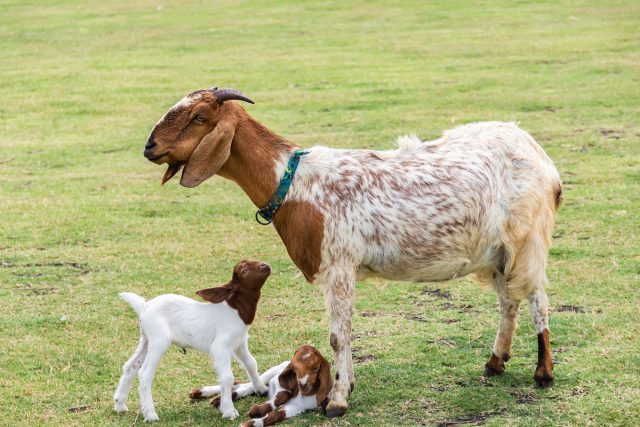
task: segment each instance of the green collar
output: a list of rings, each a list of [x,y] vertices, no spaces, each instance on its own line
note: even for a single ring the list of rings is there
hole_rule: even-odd
[[[271,223],[276,212],[283,203],[293,179],[301,156],[309,153],[309,151],[299,149],[294,151],[288,162],[287,166],[276,190],[266,205],[259,209],[256,213],[255,217],[257,222],[262,225],[267,225]],[[265,221],[265,222],[260,221],[260,217]]]

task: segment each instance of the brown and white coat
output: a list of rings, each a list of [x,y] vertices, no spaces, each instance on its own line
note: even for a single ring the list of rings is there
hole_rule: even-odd
[[[474,273],[482,283],[491,284],[498,294],[501,316],[492,356],[485,368],[487,376],[502,372],[511,352],[511,343],[521,299],[528,299],[539,339],[539,361],[534,377],[539,386],[550,386],[553,380],[549,341],[545,267],[557,208],[562,198],[561,180],[551,160],[528,133],[509,122],[472,123],[446,132],[436,141],[422,141],[415,136],[401,137],[395,151],[353,150],[313,147],[303,156],[284,204],[276,213],[273,223],[295,264],[309,281],[322,285],[327,310],[331,317],[329,337],[335,356],[336,377],[327,408],[328,416],[341,415],[347,408],[346,399],[354,385],[350,340],[351,321],[355,308],[355,280],[374,275],[394,280],[443,281]],[[180,183],[190,188],[217,174],[237,182],[258,208],[264,205],[274,191],[295,146],[254,120],[237,104],[225,101],[229,94],[203,90],[190,95],[174,107],[157,123],[146,145],[145,156],[156,163],[169,163],[165,181],[185,166]],[[201,117],[202,123],[194,127],[192,117]]]
[[[261,382],[269,386],[269,400],[261,405],[253,405],[248,413],[252,420],[242,423],[240,427],[259,427],[268,426],[310,410],[319,409],[324,412],[328,401],[328,394],[332,386],[332,380],[330,372],[330,365],[317,349],[310,345],[305,345],[296,350],[291,361],[284,362],[268,370],[260,376]],[[220,392],[220,386],[207,386],[200,388],[191,389],[190,397],[196,399],[208,397]],[[235,384],[233,390],[233,400],[256,393],[253,383]],[[214,406],[219,404],[219,396],[215,396],[211,402]]]
[[[259,378],[255,359],[248,350],[248,331],[255,316],[261,289],[270,273],[270,266],[258,261],[244,260],[235,266],[231,281],[222,286],[200,290],[196,293],[208,303],[202,303],[180,295],[164,294],[147,301],[139,295],[125,292],[120,295],[136,312],[139,317],[141,334],[139,344],[131,357],[123,366],[123,372],[114,395],[114,409],[118,412],[127,412],[127,400],[134,377],[138,374],[140,383],[139,392],[141,411],[146,422],[159,420],[155,408],[151,391],[156,369],[163,355],[171,345],[198,350],[209,354],[220,383],[220,410],[223,418],[233,419],[239,416],[232,402],[232,387],[234,378],[231,366],[232,358],[236,359],[243,365],[257,392],[261,393],[267,390]]]

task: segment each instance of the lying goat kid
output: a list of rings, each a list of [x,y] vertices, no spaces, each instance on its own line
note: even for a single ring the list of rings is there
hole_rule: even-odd
[[[253,419],[242,424],[241,427],[254,427],[271,425],[300,414],[305,411],[320,408],[325,414],[328,401],[327,396],[332,386],[332,380],[330,372],[330,365],[315,347],[308,345],[301,347],[296,351],[292,360],[281,364],[266,371],[260,378],[263,384],[269,384],[269,400],[261,405],[254,405],[247,414]],[[218,385],[192,389],[190,394],[191,398],[202,398],[210,396],[221,391]],[[239,398],[255,393],[256,389],[251,382],[234,386],[233,399]],[[217,404],[219,400],[217,396],[212,399],[212,404]]]
[[[247,343],[249,327],[254,318],[262,287],[270,273],[270,267],[262,262],[245,260],[235,265],[231,281],[225,285],[195,292],[209,303],[201,303],[182,296],[170,294],[160,296],[148,301],[133,293],[120,293],[121,297],[135,310],[139,317],[141,334],[139,345],[131,357],[123,366],[123,373],[114,396],[116,412],[127,411],[126,403],[133,378],[138,372],[140,382],[139,395],[141,411],[146,421],[158,420],[151,394],[151,388],[156,368],[162,356],[172,344],[185,348],[189,347],[210,354],[221,388],[220,408],[223,418],[234,419],[239,415],[233,405],[231,396],[234,379],[231,364],[232,355],[240,362],[247,372],[256,391],[266,393],[267,389],[258,376],[256,361],[249,351]]]

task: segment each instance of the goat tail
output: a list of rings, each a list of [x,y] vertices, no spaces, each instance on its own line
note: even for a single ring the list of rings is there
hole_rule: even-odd
[[[555,191],[555,210],[557,211],[559,208],[564,198],[564,190],[561,182],[559,181],[558,180],[557,185]]]
[[[132,307],[139,317],[143,314],[146,309],[146,303],[144,298],[134,293],[130,292],[123,292],[118,295]]]

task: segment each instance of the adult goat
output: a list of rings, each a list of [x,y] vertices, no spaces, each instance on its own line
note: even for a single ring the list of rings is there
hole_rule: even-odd
[[[485,368],[485,375],[501,374],[511,354],[511,343],[521,299],[528,299],[538,336],[538,365],[533,378],[542,388],[553,384],[553,366],[549,337],[545,270],[556,211],[562,198],[561,180],[552,162],[530,135],[513,124],[496,122],[470,124],[445,132],[441,138],[427,142],[414,137],[400,137],[395,151],[343,150],[317,146],[299,154],[297,147],[256,121],[239,105],[228,100],[252,101],[237,90],[212,88],[193,92],[169,110],[156,124],[145,146],[144,157],[157,164],[169,164],[163,184],[184,166],[180,184],[192,188],[216,174],[236,182],[257,207],[265,207],[290,256],[309,282],[321,283],[330,317],[330,344],[334,350],[336,375],[326,412],[330,416],[342,415],[348,407],[346,400],[354,385],[350,340],[351,320],[355,307],[355,279],[375,275],[394,280],[443,281],[473,273],[484,283],[491,284],[498,294],[501,317],[492,355]],[[272,196],[286,179],[291,186],[282,198],[274,206]],[[294,156],[300,164],[293,178],[290,169]]]

